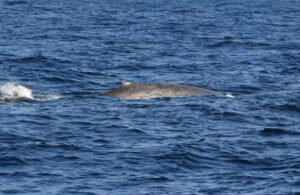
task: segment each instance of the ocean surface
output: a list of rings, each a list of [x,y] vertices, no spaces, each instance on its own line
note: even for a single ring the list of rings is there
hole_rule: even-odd
[[[0,194],[79,194],[142,195],[245,194],[300,194],[300,0],[258,0],[250,1],[228,0],[80,0],[65,1],[59,0],[0,0]],[[225,93],[232,93],[236,98],[202,96],[145,99],[140,100],[98,96],[98,94],[120,85],[121,80],[140,82],[164,82],[189,84]]]

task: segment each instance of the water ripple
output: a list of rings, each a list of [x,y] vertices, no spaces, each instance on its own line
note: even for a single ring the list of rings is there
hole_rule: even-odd
[[[156,1],[117,1],[75,0],[67,2],[56,0],[51,1],[3,0],[0,4],[0,179],[2,194],[200,194],[299,194],[299,130],[300,126],[299,65],[299,2],[291,0],[271,2],[267,0],[249,2],[243,1]],[[235,94],[235,98],[202,97],[198,96],[141,100],[131,100],[99,96],[103,92],[119,85],[122,79],[140,82],[165,82],[190,84],[226,93]]]

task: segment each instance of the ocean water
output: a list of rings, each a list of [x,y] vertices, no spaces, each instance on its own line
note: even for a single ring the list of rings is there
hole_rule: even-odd
[[[296,0],[256,0],[252,1],[224,0],[150,0],[74,0],[70,1],[54,0],[0,0],[0,194],[139,194],[143,195],[158,194],[182,195],[203,194],[300,194],[300,2]],[[190,84],[221,92],[235,94],[235,99],[209,96],[199,96],[137,100],[98,96],[98,93],[106,91],[119,85],[122,79],[139,82],[165,82]]]

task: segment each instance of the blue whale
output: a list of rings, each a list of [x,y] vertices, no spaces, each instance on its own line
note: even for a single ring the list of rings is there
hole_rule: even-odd
[[[118,87],[106,92],[99,94],[105,96],[111,96],[123,98],[138,99],[142,99],[162,97],[176,97],[196,95],[211,95],[223,97],[234,97],[230,94],[225,95],[221,93],[214,91],[194,86],[182,84],[166,83],[144,83],[130,82],[122,80],[121,85]]]

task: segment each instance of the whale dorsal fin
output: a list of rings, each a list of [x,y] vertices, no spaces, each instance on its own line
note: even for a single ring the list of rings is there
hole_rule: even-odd
[[[121,81],[122,85],[123,86],[127,86],[131,84],[133,82],[129,82],[127,81],[123,80]]]

